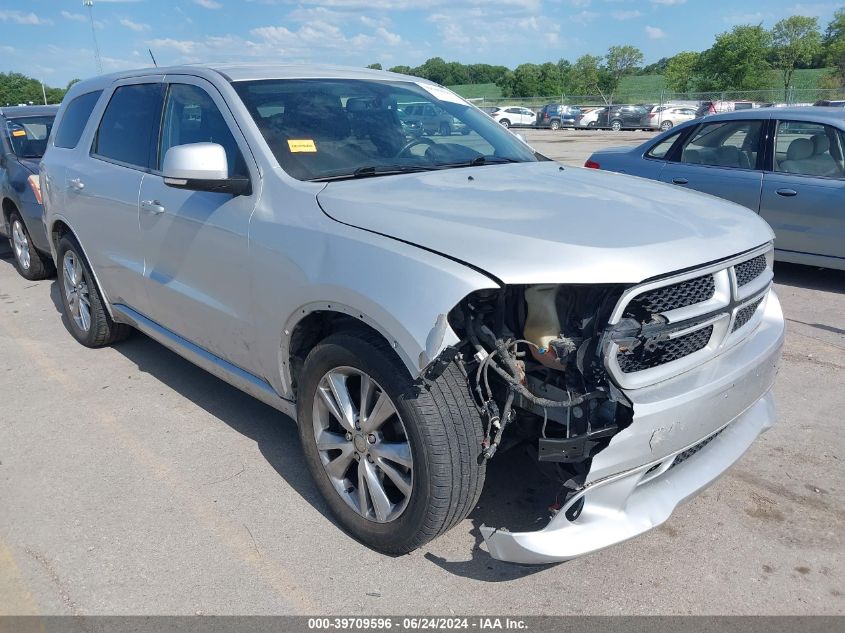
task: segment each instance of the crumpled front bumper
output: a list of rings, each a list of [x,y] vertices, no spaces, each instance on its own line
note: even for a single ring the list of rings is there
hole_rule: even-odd
[[[783,313],[774,291],[770,293],[762,320],[757,330],[741,343],[699,367],[677,377],[646,388],[626,392],[634,407],[633,423],[611,439],[610,445],[594,457],[584,488],[540,531],[519,533],[484,526],[480,529],[492,557],[514,563],[537,564],[565,561],[635,537],[665,522],[676,507],[708,486],[743,455],[757,437],[774,424],[775,417],[772,387],[776,374],[784,337]],[[585,505],[575,521],[568,521],[565,510],[583,498]]]

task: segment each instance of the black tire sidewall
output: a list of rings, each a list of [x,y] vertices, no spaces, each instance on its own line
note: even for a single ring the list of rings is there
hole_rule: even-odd
[[[420,429],[421,421],[413,404],[416,387],[407,376],[407,371],[378,350],[351,335],[333,335],[313,349],[307,358],[301,374],[297,416],[300,435],[306,460],[316,484],[337,520],[356,538],[383,551],[401,553],[412,549],[416,534],[425,521],[432,491],[429,448]],[[350,508],[337,492],[324,469],[317,450],[313,429],[312,410],[318,382],[329,370],[343,366],[353,367],[366,373],[381,386],[393,402],[404,424],[411,448],[413,461],[413,481],[411,497],[405,510],[398,518],[388,523],[377,523],[366,519]]]
[[[48,274],[41,253],[34,247],[30,233],[23,219],[16,209],[9,215],[9,243],[12,250],[14,265],[19,274],[26,279],[32,281],[43,279]],[[25,269],[19,260],[15,251],[13,237],[13,227],[15,222],[19,222],[27,240],[30,256],[30,267]]]
[[[95,301],[99,304],[101,300],[89,266],[76,240],[68,236],[64,236],[59,241],[57,251],[57,281],[63,309],[63,314],[67,327],[76,340],[86,346],[92,346],[99,325],[95,319],[102,318],[100,310],[95,309]],[[84,278],[88,286],[89,292],[91,322],[87,331],[81,330],[76,324],[71,314],[64,286],[64,256],[68,251],[72,251],[83,269]]]

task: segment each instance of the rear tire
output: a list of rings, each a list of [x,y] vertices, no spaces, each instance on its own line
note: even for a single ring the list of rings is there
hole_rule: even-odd
[[[451,126],[447,123],[442,123],[439,128],[439,132],[441,136],[451,136],[452,132]]]
[[[661,131],[665,131],[670,129],[673,127],[673,123],[670,121],[665,121],[661,123],[660,128]]]
[[[28,230],[21,217],[17,211],[12,211],[9,218],[9,241],[13,253],[15,266],[20,275],[26,279],[33,281],[46,279],[54,275],[56,271],[52,259],[38,251],[33,244]]]
[[[502,119],[499,121],[502,126],[506,128],[510,128],[511,125],[509,120],[507,119]]]
[[[554,120],[550,122],[550,129],[553,130],[559,130],[561,126],[560,121]]]
[[[57,275],[63,310],[69,331],[79,343],[87,347],[96,348],[106,346],[127,338],[132,332],[132,328],[125,324],[120,324],[113,321],[105,308],[102,297],[90,268],[77,241],[71,235],[64,235],[59,242],[57,252],[58,260]]]
[[[613,120],[610,125],[611,130],[615,132],[617,132],[621,131],[623,126],[622,121],[618,120]]]
[[[300,435],[308,467],[320,491],[337,520],[352,536],[373,549],[389,554],[403,554],[416,549],[454,526],[474,508],[483,486],[486,466],[478,463],[483,437],[482,424],[465,379],[453,363],[438,377],[425,383],[413,380],[388,344],[377,333],[352,331],[331,335],[312,349],[306,359],[299,380],[298,420]],[[389,458],[402,454],[404,464]],[[379,512],[377,499],[384,505]],[[376,410],[390,413],[378,416]],[[368,388],[362,388],[366,376]]]

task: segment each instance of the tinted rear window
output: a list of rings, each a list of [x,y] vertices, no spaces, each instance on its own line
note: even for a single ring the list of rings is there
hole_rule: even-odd
[[[99,156],[123,163],[144,168],[152,168],[153,146],[157,140],[162,102],[162,85],[158,83],[146,83],[118,87],[112,96],[101,120],[92,152]]]
[[[93,109],[103,91],[95,91],[78,96],[72,100],[67,107],[56,132],[54,146],[71,149],[76,147]]]

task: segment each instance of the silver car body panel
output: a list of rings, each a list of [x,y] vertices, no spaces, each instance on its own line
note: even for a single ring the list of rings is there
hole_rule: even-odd
[[[409,81],[407,77],[363,69],[238,64],[214,67],[186,67],[121,73],[74,84],[64,102],[90,90],[105,90],[75,150],[50,147],[43,164],[46,225],[66,224],[79,241],[114,319],[131,324],[201,367],[293,417],[296,411],[289,352],[298,327],[318,311],[347,315],[374,328],[391,344],[413,378],[459,339],[446,320],[450,310],[469,293],[506,284],[640,284],[752,251],[772,241],[772,231],[756,214],[721,200],[622,175],[566,168],[551,162],[484,166],[326,183],[298,181],[282,170],[229,80],[308,77],[337,77]],[[562,560],[629,538],[663,521],[675,505],[717,477],[773,419],[769,391],[784,330],[779,305],[771,293],[753,333],[716,356],[676,377],[623,392],[634,405],[634,421],[594,458],[584,492],[586,503],[582,517],[571,523],[560,513],[545,530],[528,536],[485,528],[483,532],[494,557],[523,562]],[[158,186],[159,172],[137,171],[137,188],[129,192],[88,164],[107,164],[89,156],[92,139],[114,84],[136,80],[191,83],[207,89],[221,110],[247,160],[254,192],[239,202],[214,207],[213,222],[191,217],[190,196]],[[113,215],[107,222],[92,222],[67,188],[74,172],[85,173],[85,196],[106,200],[131,195],[138,208]],[[681,467],[650,472],[648,486],[635,487],[646,471],[729,424],[725,432]],[[140,204],[146,190],[158,196],[177,192],[156,220]],[[169,233],[166,222],[181,236],[163,261],[155,249]],[[123,255],[116,245],[137,240]],[[161,313],[163,295],[171,307]],[[160,223],[157,238],[149,229]],[[211,332],[197,324],[213,323]]]

